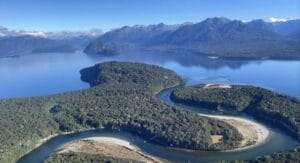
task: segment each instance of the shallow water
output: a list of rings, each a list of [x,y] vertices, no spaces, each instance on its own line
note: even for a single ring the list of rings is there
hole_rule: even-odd
[[[263,145],[249,150],[236,152],[188,152],[165,148],[161,146],[149,143],[138,137],[125,132],[118,131],[100,130],[95,130],[93,131],[86,131],[78,133],[66,135],[62,135],[54,138],[47,142],[24,157],[17,162],[22,163],[37,163],[42,161],[46,159],[50,155],[65,144],[71,141],[77,140],[85,138],[98,136],[118,138],[129,141],[133,145],[137,147],[142,151],[147,154],[165,159],[174,162],[208,162],[216,160],[237,160],[252,159],[259,155],[265,154],[269,154],[277,150],[280,145],[285,145],[280,149],[282,150],[294,148],[295,144],[286,144],[287,142],[292,143],[294,142],[288,138],[283,134],[279,132],[275,136],[273,132],[267,142],[270,145]]]

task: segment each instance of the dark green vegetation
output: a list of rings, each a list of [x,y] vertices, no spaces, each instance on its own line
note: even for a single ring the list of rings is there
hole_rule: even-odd
[[[124,44],[128,44],[136,50],[172,52],[184,51],[193,52],[200,55],[212,56],[216,56],[224,58],[260,59],[264,58],[285,59],[300,59],[300,40],[290,36],[300,33],[300,28],[292,23],[273,24],[265,22],[262,20],[256,20],[246,23],[236,20],[230,20],[226,18],[209,18],[201,22],[193,24],[193,23],[178,25],[166,25],[162,24],[146,26],[134,26],[130,27],[126,26],[106,33],[99,37],[96,41],[91,43],[91,45],[96,45],[96,42],[106,42],[113,43],[118,47]],[[102,50],[96,46],[88,46],[88,52],[91,53],[98,54],[98,49]],[[122,54],[122,49],[116,48],[115,50]]]
[[[91,163],[95,162],[116,163],[143,163],[140,161],[136,160],[132,160],[117,158],[107,156],[92,154],[83,153],[79,153],[69,152],[71,153],[67,153],[55,154],[46,160],[45,163]]]
[[[208,87],[204,85],[199,85],[190,87],[180,88],[172,92],[171,97],[174,101],[191,105],[220,110],[227,110],[239,112],[244,112],[248,113],[256,118],[261,119],[265,121],[279,126],[287,131],[299,139],[300,137],[300,101],[295,98],[284,95],[281,95],[271,91],[262,88],[251,86],[241,86],[235,85],[230,88],[215,88],[214,86]]]
[[[235,128],[219,121],[198,116],[195,112],[186,111],[161,103],[155,96],[158,91],[164,88],[173,86],[182,83],[182,79],[173,72],[159,67],[150,65],[129,63],[107,62],[108,63],[99,64],[81,71],[83,81],[89,82],[92,87],[90,89],[74,91],[50,96],[25,98],[5,99],[0,100],[0,162],[13,162],[29,151],[33,149],[40,139],[48,136],[52,134],[95,128],[120,129],[140,136],[150,142],[162,145],[183,148],[199,150],[214,150],[231,149],[237,146],[242,137]],[[220,143],[212,144],[211,135],[224,135]]]
[[[300,159],[300,148],[298,147],[292,151],[280,152],[275,153],[271,155],[263,156],[258,157],[256,160],[252,161],[249,162],[254,163],[298,163]]]

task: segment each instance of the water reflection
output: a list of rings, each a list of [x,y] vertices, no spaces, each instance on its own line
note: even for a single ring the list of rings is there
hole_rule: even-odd
[[[300,98],[300,61],[274,61],[270,60],[258,61],[229,60],[223,59],[213,59],[189,53],[179,53],[175,54],[167,53],[144,53],[124,54],[116,56],[110,58],[96,57],[89,56],[80,52],[73,54],[44,54],[32,55],[16,58],[4,58],[0,59],[0,98],[17,97],[46,95],[85,88],[88,88],[88,85],[80,80],[79,70],[85,67],[93,65],[100,62],[116,60],[117,61],[122,61],[139,62],[158,65],[173,70],[187,80],[188,84],[203,83],[207,82],[245,84],[252,84],[275,90],[275,91]]]
[[[179,64],[184,67],[186,67],[199,66],[209,70],[216,70],[228,67],[228,68],[233,69],[238,69],[247,64],[251,62],[261,63],[257,61],[245,60],[236,59],[232,60],[224,59],[212,58],[204,56],[199,55],[201,54],[187,53],[135,53],[133,54],[124,54],[117,56],[115,56],[108,58],[93,56],[89,56],[90,58],[98,60],[112,60],[133,61],[161,65],[165,64],[169,62],[175,62]]]

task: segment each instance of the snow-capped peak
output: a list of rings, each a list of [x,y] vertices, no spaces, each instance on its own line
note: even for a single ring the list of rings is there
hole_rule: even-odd
[[[284,22],[295,19],[290,17],[286,18],[280,18],[270,17],[269,20],[269,22],[273,23],[278,22]]]
[[[94,37],[100,36],[103,33],[102,30],[98,29],[92,29],[88,31],[70,31],[52,32],[33,31],[21,30],[10,30],[2,26],[0,26],[0,37],[7,36],[20,36],[29,35],[35,37],[41,37],[53,39],[63,39],[77,37],[83,36]]]

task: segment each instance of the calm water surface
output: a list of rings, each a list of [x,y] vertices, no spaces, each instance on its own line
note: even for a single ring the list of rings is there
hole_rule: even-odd
[[[270,60],[260,61],[248,61],[232,60],[210,59],[190,54],[134,54],[117,56],[112,58],[92,58],[80,52],[73,54],[45,54],[33,55],[17,58],[8,58],[0,59],[0,98],[33,96],[46,95],[78,89],[87,88],[89,85],[81,81],[79,71],[82,68],[93,65],[100,62],[113,60],[124,61],[140,62],[159,65],[173,70],[186,79],[189,84],[208,82],[246,84],[253,84],[274,90],[278,92],[300,98],[300,61],[274,61]]]

